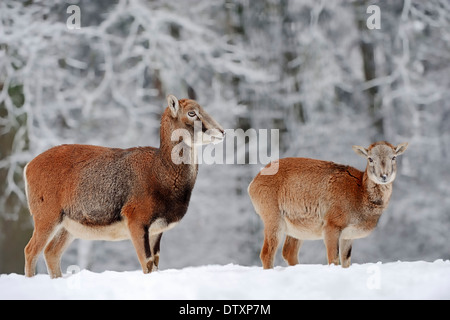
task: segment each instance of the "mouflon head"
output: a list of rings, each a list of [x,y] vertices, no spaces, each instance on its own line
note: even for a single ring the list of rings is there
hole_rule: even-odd
[[[212,143],[216,144],[224,140],[225,132],[221,125],[208,114],[196,101],[189,99],[182,99],[178,100],[175,96],[170,94],[167,98],[168,105],[167,109],[170,110],[170,114],[174,122],[176,122],[176,128],[183,130],[187,133],[191,139],[185,139],[185,142],[189,141],[195,145],[202,145]]]
[[[393,145],[385,141],[382,141],[371,144],[367,149],[360,146],[352,146],[353,150],[359,155],[364,156],[367,160],[367,172],[370,179],[377,184],[387,184],[391,183],[395,180],[397,169],[396,160],[398,156],[404,153],[408,146],[408,143],[402,143],[396,146]]]

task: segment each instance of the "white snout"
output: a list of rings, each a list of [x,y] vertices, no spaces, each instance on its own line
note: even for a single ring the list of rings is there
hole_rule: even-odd
[[[205,144],[214,143],[212,144],[217,144],[223,141],[225,136],[225,133],[218,129],[210,129],[203,133],[202,134],[202,143]]]
[[[394,171],[391,175],[386,174],[382,174],[378,177],[377,177],[375,182],[379,184],[388,184],[393,182],[395,178],[396,175]]]

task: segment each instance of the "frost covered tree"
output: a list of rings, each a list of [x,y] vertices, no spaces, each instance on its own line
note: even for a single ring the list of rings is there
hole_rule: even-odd
[[[14,135],[15,143],[11,157],[5,154],[1,167],[7,172],[8,179],[2,200],[6,201],[13,195],[19,200],[11,211],[2,213],[2,219],[17,220],[21,214],[18,209],[24,202],[23,184],[21,180],[21,172],[25,163],[35,155],[54,145],[65,143],[85,143],[121,147],[139,145],[159,145],[159,118],[165,107],[165,95],[170,92],[196,99],[228,127],[234,127],[234,118],[240,111],[227,89],[232,74],[244,75],[251,69],[241,69],[235,59],[237,47],[230,46],[215,32],[203,3],[185,2],[181,6],[175,2],[120,1],[114,4],[106,1],[93,3],[86,1],[78,4],[81,9],[81,29],[67,29],[66,3],[37,1],[32,3],[2,2],[2,17],[1,39],[2,49],[2,101],[6,108],[2,119],[5,133],[12,133],[14,124],[20,132]],[[11,94],[18,90],[23,91],[24,101],[19,105],[13,104]],[[212,188],[204,181],[203,189],[225,195],[228,191],[221,185]],[[187,10],[199,17],[200,21],[193,21],[183,13]],[[220,12],[221,2],[210,7],[211,12]],[[204,209],[199,217],[205,217],[209,210]],[[226,184],[234,191],[233,182]],[[21,115],[23,119],[21,124],[16,119]],[[230,178],[240,173],[232,171]],[[216,208],[211,202],[207,207]],[[200,182],[199,193],[203,192]],[[86,247],[82,246],[80,250],[84,252]]]

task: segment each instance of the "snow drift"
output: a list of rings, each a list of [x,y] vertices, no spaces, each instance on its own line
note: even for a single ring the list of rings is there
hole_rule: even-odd
[[[52,280],[45,274],[40,274],[32,278],[26,278],[20,274],[0,275],[0,299],[450,299],[450,261],[438,260],[434,262],[405,262],[354,264],[347,270],[337,266],[317,265],[299,265],[291,267],[277,267],[271,270],[264,270],[260,267],[251,267],[236,265],[214,265],[164,270],[146,275],[140,271],[124,272],[106,271],[98,274],[85,269],[73,274],[66,274],[63,278]]]

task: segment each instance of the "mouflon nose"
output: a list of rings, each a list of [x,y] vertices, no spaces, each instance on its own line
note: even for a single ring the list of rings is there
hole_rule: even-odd
[[[382,174],[381,177],[383,181],[386,181],[388,176],[387,174]]]

